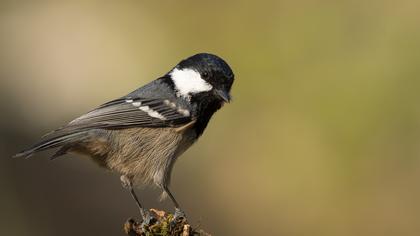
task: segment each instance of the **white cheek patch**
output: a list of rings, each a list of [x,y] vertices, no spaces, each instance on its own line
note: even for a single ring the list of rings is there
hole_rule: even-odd
[[[203,79],[202,79],[200,75],[197,71],[190,69],[182,69],[182,70],[175,68],[170,74],[173,81],[176,89],[181,96],[187,97],[191,94],[203,92],[210,91],[213,87]]]

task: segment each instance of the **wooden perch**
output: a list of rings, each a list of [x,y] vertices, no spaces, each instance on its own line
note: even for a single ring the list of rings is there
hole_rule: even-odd
[[[125,222],[123,229],[126,234],[130,236],[153,236],[157,235],[162,236],[210,236],[212,235],[198,229],[194,229],[190,226],[185,218],[178,219],[176,222],[173,222],[173,215],[165,212],[153,209],[150,209],[151,214],[155,217],[157,221],[153,224],[149,226],[145,226],[142,230],[141,223],[142,222],[138,222],[133,219],[130,219]]]

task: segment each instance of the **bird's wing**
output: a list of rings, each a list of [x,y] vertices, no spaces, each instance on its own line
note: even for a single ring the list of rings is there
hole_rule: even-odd
[[[187,124],[195,119],[189,109],[176,104],[175,102],[168,99],[163,99],[134,97],[124,97],[104,104],[92,111],[70,122],[64,129],[76,129],[74,130],[98,128],[109,129],[115,129],[135,127],[178,127]]]
[[[195,122],[195,118],[192,114],[189,109],[184,108],[169,99],[163,99],[134,97],[124,97],[112,101],[102,105],[88,113],[79,117],[63,127],[44,135],[40,142],[25,150],[15,155],[17,157],[21,156],[28,157],[36,152],[52,148],[60,147],[75,141],[79,141],[85,137],[83,132],[95,129],[119,129],[135,127],[174,127],[176,131],[182,130]],[[64,154],[66,150],[63,153],[61,149],[53,157]]]

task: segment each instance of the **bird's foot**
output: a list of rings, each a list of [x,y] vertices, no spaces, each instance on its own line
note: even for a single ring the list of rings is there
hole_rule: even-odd
[[[170,223],[172,227],[173,226],[174,226],[182,222],[185,222],[186,224],[187,221],[185,213],[180,209],[179,208],[175,208],[175,212],[174,213],[173,218]]]
[[[177,208],[175,208],[174,219],[179,219],[181,218],[186,219],[186,215],[185,214],[181,209]]]
[[[144,211],[142,214],[143,221],[142,222],[140,226],[144,233],[145,231],[146,233],[147,228],[153,225],[157,222],[157,219],[150,214],[149,211]]]
[[[182,211],[176,210],[174,214],[169,214],[163,211],[156,210],[154,209],[150,209],[151,216],[157,220],[156,222],[150,221],[148,226],[147,219],[142,222],[138,222],[130,218],[124,225],[124,231],[127,235],[132,236],[158,235],[183,235],[187,236],[196,235],[209,235],[207,234],[199,234],[200,231],[196,232],[187,222],[185,216]]]

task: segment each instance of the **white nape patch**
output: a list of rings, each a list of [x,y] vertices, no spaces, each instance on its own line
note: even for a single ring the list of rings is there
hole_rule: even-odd
[[[191,94],[208,91],[210,91],[213,87],[203,79],[201,78],[200,73],[194,70],[190,69],[182,69],[182,70],[175,68],[170,73],[172,79],[174,83],[179,95],[185,97],[189,98]]]
[[[156,111],[155,111],[148,106],[143,106],[139,107],[139,109],[147,113],[149,116],[157,118],[161,120],[166,120],[166,118]]]

